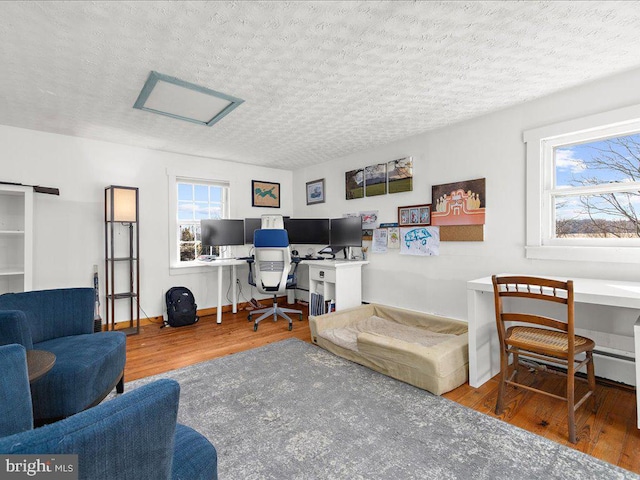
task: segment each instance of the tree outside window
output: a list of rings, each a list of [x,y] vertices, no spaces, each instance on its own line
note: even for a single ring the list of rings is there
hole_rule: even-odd
[[[550,193],[555,220],[555,238],[585,238],[640,239],[640,134],[634,134],[575,144],[555,146],[553,154],[554,162],[554,187]]]

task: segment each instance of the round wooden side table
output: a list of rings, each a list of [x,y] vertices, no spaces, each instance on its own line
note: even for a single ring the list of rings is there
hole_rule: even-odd
[[[27,350],[26,354],[27,360],[27,365],[29,381],[31,383],[40,378],[53,368],[56,360],[55,354],[44,350]]]

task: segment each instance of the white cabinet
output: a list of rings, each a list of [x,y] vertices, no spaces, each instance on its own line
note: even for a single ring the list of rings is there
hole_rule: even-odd
[[[309,300],[311,305],[311,295],[315,293],[322,295],[325,301],[334,300],[336,311],[345,309],[361,305],[362,301],[362,266],[368,264],[368,261],[338,260],[326,260],[322,261],[304,261],[309,267]]]
[[[33,251],[33,187],[6,185],[0,185],[0,293],[28,291],[32,289]]]

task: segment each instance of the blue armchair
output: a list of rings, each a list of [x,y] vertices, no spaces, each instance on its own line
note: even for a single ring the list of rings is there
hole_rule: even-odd
[[[58,422],[32,430],[32,422],[25,350],[21,345],[0,346],[0,401],[5,412],[0,418],[0,453],[21,455],[32,454],[48,455],[77,454],[79,479],[102,480],[148,479],[199,480],[217,480],[217,454],[213,445],[204,437],[191,428],[176,423],[180,388],[177,382],[170,380],[159,380]]]
[[[34,417],[36,424],[48,423],[74,414],[97,404],[115,387],[122,393],[124,382],[123,377],[126,355],[126,336],[120,332],[105,332],[93,333],[94,299],[94,290],[90,288],[75,288],[13,293],[0,295],[0,345],[21,344],[28,350],[33,349],[48,350],[56,355],[55,365],[46,375],[31,385]]]

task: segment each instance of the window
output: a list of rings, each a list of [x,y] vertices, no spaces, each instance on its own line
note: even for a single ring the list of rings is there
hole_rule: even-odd
[[[606,261],[640,261],[640,107],[629,108],[525,132],[527,148],[527,258]]]
[[[573,144],[555,145],[552,141],[547,148],[551,149],[553,173],[553,182],[546,193],[551,210],[552,226],[548,240],[604,240],[608,243],[620,240],[640,238],[640,132],[628,135],[618,136]]]
[[[177,193],[176,198],[177,234],[177,260],[181,263],[194,261],[200,254],[218,254],[216,247],[206,247],[207,251],[203,251],[200,228],[200,219],[215,219],[228,218],[228,204],[229,188],[227,183],[213,182],[180,178],[176,178],[176,187]]]

